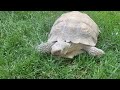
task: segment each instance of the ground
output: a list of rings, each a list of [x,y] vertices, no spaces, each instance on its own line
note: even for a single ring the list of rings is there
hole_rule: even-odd
[[[70,60],[68,59],[59,58],[48,54],[41,54],[36,52],[34,48],[35,46],[39,44],[43,41],[47,41],[47,36],[55,20],[63,13],[65,13],[65,11],[14,11],[16,12],[10,11],[1,11],[0,14],[0,78],[3,79],[13,79],[15,78],[20,79],[24,78],[25,79],[38,79],[36,78],[45,79],[75,79],[106,79],[110,78],[115,79],[119,79],[120,77],[120,12],[118,11],[83,11],[86,13],[97,23],[101,31],[101,33],[99,36],[98,40],[97,47],[100,48],[105,51],[105,55],[99,58],[91,56],[86,53],[84,53],[75,57],[75,58]]]

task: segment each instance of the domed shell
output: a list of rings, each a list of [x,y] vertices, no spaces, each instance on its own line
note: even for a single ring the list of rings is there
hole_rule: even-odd
[[[70,12],[63,14],[56,20],[51,29],[51,31],[48,38],[48,41],[52,42],[55,41],[63,41],[75,43],[81,43],[87,45],[95,46],[97,42],[97,38],[99,34],[100,31],[97,25],[87,14],[76,11],[71,11],[73,12]]]

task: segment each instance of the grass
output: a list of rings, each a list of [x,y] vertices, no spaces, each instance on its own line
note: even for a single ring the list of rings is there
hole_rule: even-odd
[[[101,31],[101,33],[98,39],[97,47],[103,49],[106,53],[103,57],[99,58],[90,56],[86,53],[77,56],[72,60],[67,60],[50,55],[36,53],[33,47],[43,41],[47,41],[47,36],[55,20],[63,13],[66,11],[14,11],[16,12],[11,11],[7,12],[8,11],[1,11],[0,14],[0,78],[3,79],[23,79],[21,78],[28,79],[80,79],[109,79],[107,78],[114,79],[120,79],[120,12],[118,11],[82,11],[88,14],[98,25]]]

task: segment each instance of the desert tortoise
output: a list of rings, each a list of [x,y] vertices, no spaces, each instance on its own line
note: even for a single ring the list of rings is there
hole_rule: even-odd
[[[87,14],[76,11],[71,11],[73,12],[68,12],[64,14],[63,14],[56,20],[51,29],[50,33],[48,37],[48,41],[37,46],[37,50],[43,53],[51,53],[52,55],[56,55],[62,57],[68,58],[72,58],[77,55],[83,52],[83,51],[87,51],[90,55],[96,56],[100,56],[104,54],[104,51],[95,47],[97,42],[98,34],[99,36],[100,31],[97,25]]]

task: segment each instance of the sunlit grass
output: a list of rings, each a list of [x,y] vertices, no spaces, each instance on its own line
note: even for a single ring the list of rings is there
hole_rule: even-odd
[[[46,78],[59,79],[64,78],[62,79],[69,78],[78,78],[76,79],[82,78],[86,78],[84,79],[90,78],[94,79],[95,78],[120,78],[120,12],[118,11],[83,11],[86,13],[97,23],[101,31],[101,33],[99,36],[98,40],[97,47],[100,48],[105,51],[106,54],[103,57],[99,58],[90,56],[86,53],[77,56],[73,59],[72,60],[68,60],[50,55],[44,54],[39,54],[35,51],[33,47],[38,44],[39,44],[43,41],[47,41],[47,36],[54,22],[61,14],[65,12],[66,11],[38,11],[40,12],[31,11],[7,12],[1,11],[0,14],[0,78]]]

